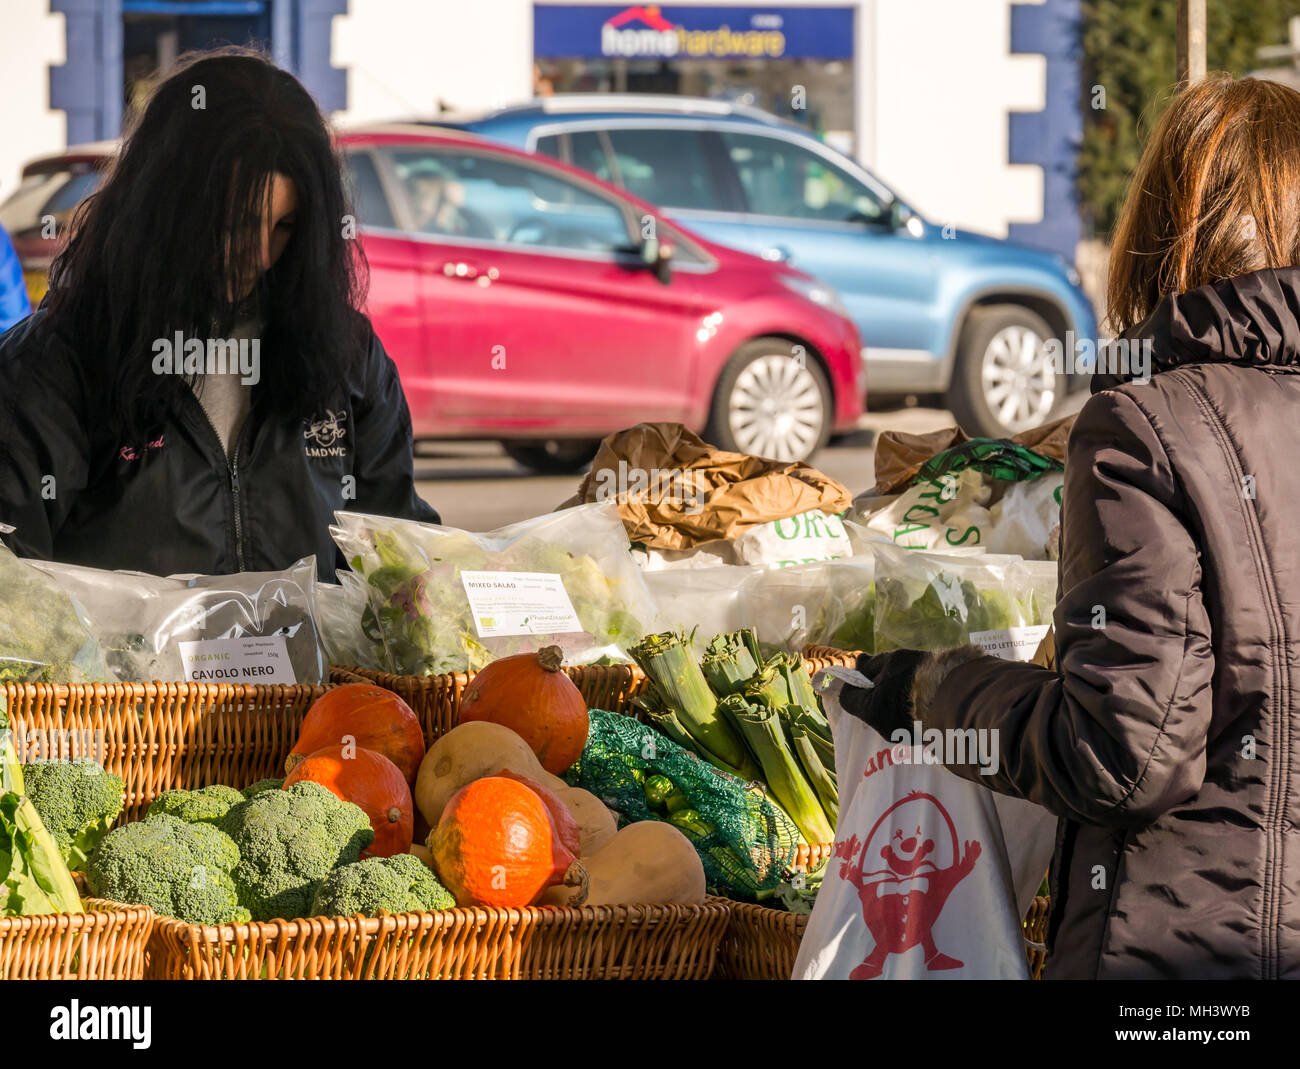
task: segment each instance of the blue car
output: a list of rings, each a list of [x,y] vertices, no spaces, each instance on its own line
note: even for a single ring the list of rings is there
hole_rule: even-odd
[[[861,334],[873,400],[893,395],[940,396],[969,434],[1002,437],[1050,419],[1066,393],[1083,387],[1096,335],[1096,318],[1072,265],[1057,255],[925,221],[872,173],[798,126],[745,104],[670,96],[579,94],[548,97],[471,118],[441,117],[434,124],[464,129],[576,165],[663,208],[666,214],[711,240],[797,266],[833,288]]]

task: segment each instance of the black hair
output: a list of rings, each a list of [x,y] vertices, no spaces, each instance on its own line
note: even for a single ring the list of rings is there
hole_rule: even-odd
[[[364,296],[365,261],[344,228],[349,209],[340,158],[319,108],[302,84],[257,51],[231,47],[188,55],[155,89],[99,188],[76,211],[67,245],[51,267],[46,323],[69,340],[99,392],[112,434],[125,444],[161,426],[183,378],[153,373],[154,341],[182,332],[186,338],[226,337],[251,302],[262,318],[260,382],[254,387],[254,405],[285,418],[304,418],[324,405],[344,379],[349,365],[363,356],[369,330],[358,312]],[[248,301],[231,300],[229,288],[236,266],[256,262],[262,237],[255,224],[263,217],[270,180],[278,173],[292,179],[297,193],[296,222],[281,258],[258,281]]]

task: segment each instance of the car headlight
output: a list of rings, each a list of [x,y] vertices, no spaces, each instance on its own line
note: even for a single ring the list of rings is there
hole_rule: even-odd
[[[849,313],[836,291],[831,287],[817,280],[791,275],[783,274],[779,276],[781,282],[789,289],[803,297],[845,318],[849,318]]]
[[[1080,287],[1081,283],[1081,278],[1074,265],[1065,258],[1059,254],[1055,254],[1055,258],[1070,285],[1076,287]]]

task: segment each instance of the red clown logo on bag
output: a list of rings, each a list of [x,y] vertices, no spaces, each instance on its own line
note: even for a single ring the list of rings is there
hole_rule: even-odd
[[[875,823],[863,844],[855,836],[835,844],[835,857],[841,860],[839,876],[857,888],[864,920],[874,944],[866,959],[849,973],[852,980],[880,978],[890,955],[902,955],[920,945],[927,973],[963,968],[964,962],[947,954],[936,945],[933,929],[953,889],[973,870],[982,850],[978,839],[961,843],[950,814],[934,795],[914,790],[888,807]]]

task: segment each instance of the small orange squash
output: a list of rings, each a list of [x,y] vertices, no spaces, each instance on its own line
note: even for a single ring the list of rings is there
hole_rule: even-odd
[[[548,646],[536,653],[519,654],[492,662],[475,675],[464,691],[460,707],[460,721],[490,721],[511,729],[526,741],[546,771],[559,775],[579,759],[586,742],[589,725],[586,701],[574,683],[561,671],[563,652],[558,646]]]
[[[410,788],[400,769],[384,755],[361,747],[330,746],[313,753],[299,763],[284,779],[284,788],[304,779],[321,784],[341,798],[358,806],[368,814],[375,836],[374,842],[361,853],[362,857],[386,857],[408,852],[411,846],[414,824],[414,806]]]
[[[345,744],[350,737],[356,745],[385,755],[400,769],[408,784],[413,783],[425,751],[424,735],[415,713],[397,694],[373,684],[351,683],[332,688],[315,701],[304,718],[297,741],[286,760],[286,772],[292,772],[295,766],[309,755],[327,747]]]
[[[524,783],[503,777],[484,777],[465,786],[451,798],[428,842],[437,875],[461,906],[521,908],[532,904],[547,887],[564,881],[565,875],[576,859],[559,839],[544,801]]]
[[[567,806],[555,793],[538,783],[508,770],[504,769],[494,775],[517,781],[529,787],[542,801],[547,808],[559,841],[574,858],[582,856],[582,843],[580,827]]]

